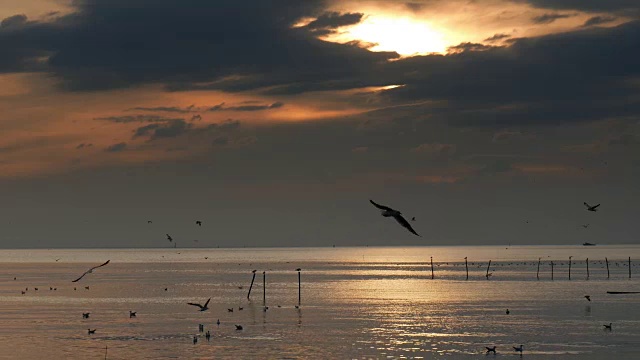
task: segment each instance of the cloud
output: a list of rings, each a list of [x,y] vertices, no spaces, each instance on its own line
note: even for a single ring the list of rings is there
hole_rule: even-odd
[[[447,52],[451,54],[466,52],[471,52],[475,51],[476,52],[489,50],[495,47],[494,46],[477,43],[464,42],[454,46],[447,47]]]
[[[181,119],[177,119],[166,123],[160,124],[155,123],[140,127],[134,130],[134,138],[144,136],[150,136],[150,140],[155,140],[161,138],[174,138],[184,134],[188,132],[193,126]]]
[[[94,120],[105,121],[116,123],[153,122],[165,122],[184,121],[184,119],[178,118],[168,118],[160,116],[154,115],[134,115],[132,116],[118,116],[106,117],[94,118]]]
[[[195,105],[190,105],[190,106],[183,108],[175,106],[168,107],[164,106],[154,107],[135,107],[127,110],[149,111],[164,112],[187,113],[197,111],[199,110],[195,108]]]
[[[604,1],[600,0],[520,0],[520,2],[526,2],[536,7],[545,9],[568,10],[577,10],[591,12],[618,12],[628,10],[637,10],[640,6],[636,0],[608,0]]]
[[[105,149],[106,152],[120,152],[125,150],[127,146],[127,143],[125,142],[120,142],[122,143],[117,143],[109,146],[106,148]]]
[[[549,24],[554,22],[559,19],[570,18],[568,17],[574,16],[570,14],[566,14],[554,13],[556,14],[549,13],[545,13],[545,14],[532,18],[532,21],[537,24]]]
[[[514,140],[522,140],[534,137],[531,135],[526,135],[519,131],[502,130],[495,133],[492,138],[492,143],[501,143],[508,142]]]
[[[275,102],[271,104],[251,105],[227,106],[225,106],[225,103],[222,103],[209,108],[205,111],[213,112],[222,111],[234,111],[247,112],[268,110],[280,108],[284,106],[284,102]]]
[[[17,15],[11,16],[4,19],[0,22],[0,28],[8,28],[21,26],[27,23],[27,16],[23,14],[19,14]]]
[[[611,16],[594,16],[585,21],[585,23],[581,26],[586,27],[593,26],[611,22],[616,20],[616,18]]]
[[[484,41],[489,42],[495,42],[507,39],[511,37],[512,36],[508,34],[498,33],[500,34],[496,34],[488,38],[484,39]]]
[[[228,136],[217,136],[212,142],[213,145],[216,146],[224,146],[228,144],[229,144],[230,141]]]
[[[638,135],[629,133],[624,133],[626,134],[622,134],[611,137],[608,141],[608,145],[614,145],[612,146],[618,145],[623,146],[636,145],[640,144],[640,138]]]
[[[197,115],[193,115],[190,120],[191,121],[198,121],[202,120],[202,116],[198,114]]]
[[[310,30],[317,35],[326,35],[334,32],[337,28],[356,24],[360,22],[364,14],[360,13],[346,13],[342,14],[338,12],[326,12],[305,26],[306,29]]]
[[[91,143],[81,143],[76,146],[76,149],[81,149],[87,147],[91,147],[94,145]]]

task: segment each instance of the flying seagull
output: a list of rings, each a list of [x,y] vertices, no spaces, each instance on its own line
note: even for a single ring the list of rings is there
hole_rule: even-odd
[[[150,220],[148,220],[147,223],[150,224],[153,222]]]
[[[78,278],[72,281],[72,282],[76,282],[83,278],[86,275],[93,272],[93,270],[106,265],[111,261],[109,260],[106,261],[106,262],[100,265],[93,267],[85,272]]]
[[[588,228],[590,224],[586,224],[581,226],[584,228]]]
[[[610,330],[611,332],[612,328],[612,323],[609,323],[609,325],[603,325],[605,329],[606,330]]]
[[[590,296],[588,295],[583,296],[589,301],[591,301]]]
[[[597,211],[597,207],[601,206],[599,205],[601,204],[598,204],[594,206],[590,206],[588,203],[584,202],[585,207],[586,206],[588,211],[596,212]]]
[[[203,305],[205,306],[195,303],[186,303],[190,305],[199,307],[201,309],[198,311],[205,311],[209,309],[208,306],[209,301],[210,303],[211,298],[209,298],[205,304]]]
[[[416,221],[416,218],[414,217],[412,217],[411,221]]]
[[[392,217],[401,225],[417,236],[420,236],[411,226],[407,221],[401,214],[401,212],[385,206],[377,204],[372,200],[369,201],[376,207],[382,210],[381,215],[385,217]]]
[[[173,241],[172,237],[168,234],[166,234],[168,240],[171,242]]]
[[[195,222],[198,226],[202,226],[202,222],[199,220]]]

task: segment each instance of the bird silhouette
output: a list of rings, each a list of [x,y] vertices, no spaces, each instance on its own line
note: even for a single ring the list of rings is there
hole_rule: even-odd
[[[211,298],[209,298],[204,305],[202,305],[195,303],[186,303],[190,305],[199,307],[201,309],[198,311],[205,311],[209,309],[208,306],[209,301],[210,303]]]
[[[153,222],[150,220],[148,220],[147,223],[150,224]]]
[[[492,352],[495,354],[496,354],[496,346],[491,347],[493,348],[488,347],[484,347],[488,350],[486,350],[486,354],[490,354],[488,353]]]
[[[407,221],[401,214],[401,212],[393,209],[386,206],[380,205],[376,203],[372,200],[369,201],[377,208],[382,210],[381,215],[385,217],[393,217],[398,223],[416,236],[420,236],[411,226]]]
[[[586,229],[587,228],[588,228],[590,224],[585,224],[581,226]]]
[[[523,351],[523,345],[518,346],[520,347],[515,347],[515,346],[513,347],[516,352],[520,352],[522,355]]]
[[[90,314],[90,312],[86,313],[82,313],[83,319],[85,319],[89,318]]]
[[[609,323],[609,325],[603,325],[605,329],[606,330],[610,330],[611,332],[612,328],[612,323]]]
[[[240,325],[235,325],[237,331],[238,330],[243,330],[243,327]]]
[[[97,329],[92,329],[94,330],[88,329],[88,333],[89,335],[94,334]]]
[[[584,202],[584,204],[587,208],[588,211],[596,212],[598,207],[601,205],[599,204],[593,206],[590,206],[588,203]]]
[[[199,221],[194,222],[199,226],[202,226],[202,222],[198,220]]]
[[[136,317],[136,312],[132,311],[129,311],[129,317],[131,318]]]
[[[168,240],[171,242],[173,241],[172,237],[168,234],[166,234]]]
[[[94,270],[103,266],[107,265],[110,261],[111,260],[107,260],[106,262],[102,264],[91,268],[83,273],[81,276],[74,280],[72,280],[72,282],[76,282],[83,278],[86,275],[93,272],[93,270]]]
[[[591,301],[590,296],[588,295],[583,296],[589,301]]]

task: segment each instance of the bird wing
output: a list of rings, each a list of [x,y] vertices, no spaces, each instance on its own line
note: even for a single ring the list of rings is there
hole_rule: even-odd
[[[591,207],[588,203],[584,202],[584,204],[587,208],[591,208]]]
[[[601,205],[599,204],[596,205],[591,208],[595,209]]]
[[[81,276],[74,280],[72,280],[72,282],[76,282],[83,278],[86,274],[90,272],[92,270],[87,270],[89,271],[84,272]]]
[[[91,273],[94,269],[107,265],[110,261],[111,260],[107,260],[106,262],[100,265],[93,267],[85,272],[78,278],[74,280],[72,280],[72,282],[76,282],[83,278],[86,274]]]
[[[189,305],[196,306],[202,308],[203,306],[199,304],[195,303],[186,303]]]
[[[372,200],[369,201],[376,207],[382,210],[395,211],[397,210],[395,210],[386,206],[381,205],[376,203]]]
[[[398,214],[393,216],[396,221],[401,225],[406,228],[412,233],[418,236],[420,236],[419,234],[415,232],[415,231],[411,226],[407,220],[402,217],[403,216]]]
[[[205,304],[204,307],[207,307],[208,303],[210,302],[211,298],[209,298]]]
[[[100,267],[107,265],[110,261],[111,260],[107,260],[106,262],[100,265],[96,266],[90,269],[93,270]]]

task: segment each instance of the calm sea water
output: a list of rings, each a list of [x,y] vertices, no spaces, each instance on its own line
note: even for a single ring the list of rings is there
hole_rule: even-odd
[[[640,246],[540,246],[488,247],[401,247],[333,248],[74,250],[0,250],[0,359],[105,359],[105,347],[108,359],[268,359],[472,359],[485,358],[483,347],[497,345],[497,357],[518,358],[511,346],[523,344],[526,359],[640,359],[640,294],[610,295],[606,291],[640,291]],[[75,283],[70,282],[89,268],[110,259],[111,263]],[[210,297],[209,311],[201,312],[186,302],[204,303]],[[258,270],[250,301],[246,298],[253,270]],[[301,306],[297,309],[298,299],[298,267],[302,268]],[[197,330],[200,323],[212,334],[210,342]],[[463,258],[468,256],[469,276],[468,281]],[[602,325],[612,322],[613,331],[606,331]],[[129,319],[128,310],[137,311],[137,317]],[[489,280],[485,277],[489,259],[491,263]],[[263,292],[269,309],[263,312]],[[90,319],[82,319],[82,312],[91,312]],[[266,290],[263,285],[262,271],[266,271]],[[97,329],[94,335],[87,335],[87,328]],[[609,280],[604,260],[609,258]],[[539,257],[541,261],[538,280],[536,275]],[[569,281],[569,256],[573,257]],[[629,280],[628,256],[633,276]],[[244,326],[242,331],[235,330],[235,323]],[[555,262],[552,281],[550,261]],[[434,280],[430,275],[433,256]],[[589,257],[589,279],[585,266]],[[193,336],[199,336],[198,344],[193,344]]]

